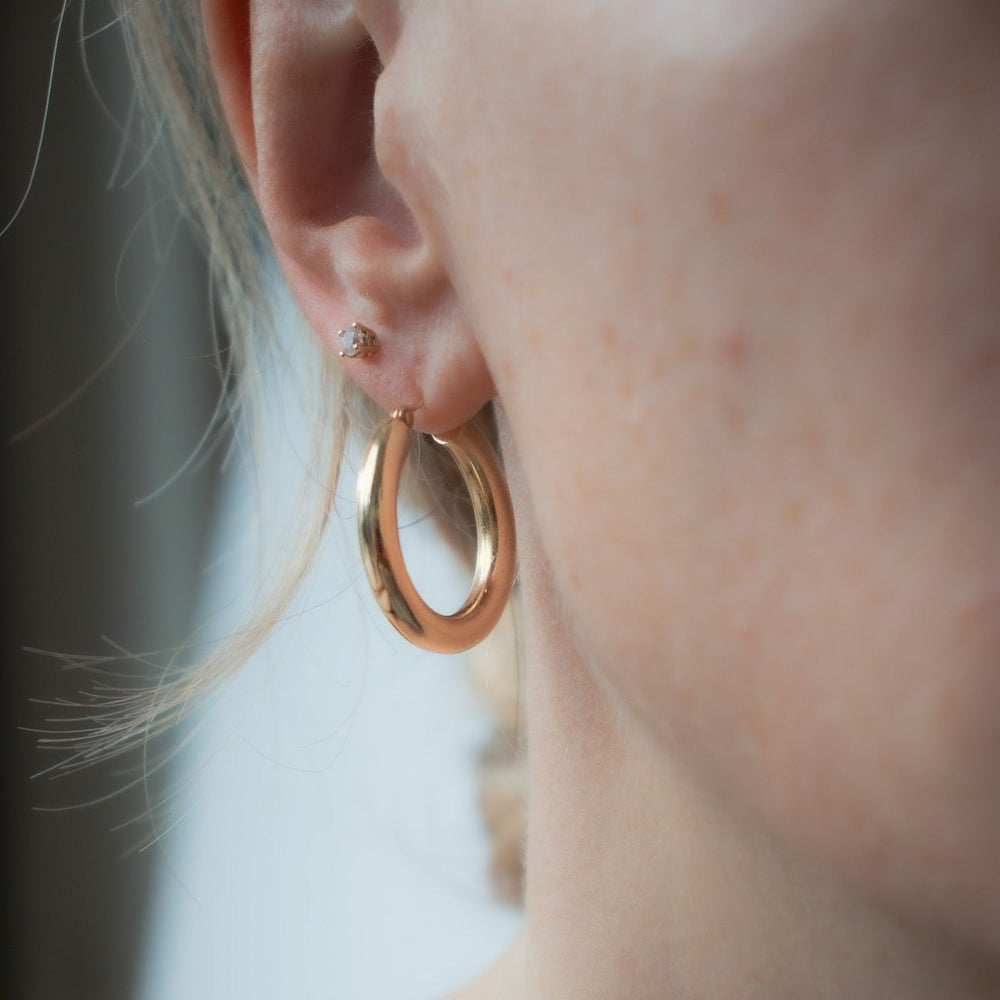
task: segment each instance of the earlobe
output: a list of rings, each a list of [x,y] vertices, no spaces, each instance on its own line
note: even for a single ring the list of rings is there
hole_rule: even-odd
[[[206,34],[224,110],[286,278],[305,315],[330,350],[340,353],[339,331],[357,321],[378,331],[380,350],[368,358],[343,359],[352,378],[384,409],[411,408],[417,429],[443,432],[470,418],[493,394],[493,383],[474,338],[469,333],[440,256],[422,234],[407,204],[382,173],[374,149],[374,98],[381,63],[374,44],[348,3],[308,0],[293,4],[276,0],[202,0]]]

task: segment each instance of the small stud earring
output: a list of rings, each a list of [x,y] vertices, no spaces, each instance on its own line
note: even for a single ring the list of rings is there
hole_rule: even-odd
[[[339,356],[353,359],[358,358],[364,359],[371,356],[377,352],[379,348],[377,334],[360,323],[355,322],[344,330],[339,331],[338,335],[341,339],[342,347]]]

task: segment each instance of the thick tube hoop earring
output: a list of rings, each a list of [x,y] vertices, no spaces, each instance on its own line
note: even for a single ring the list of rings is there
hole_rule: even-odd
[[[418,594],[404,563],[398,534],[397,499],[403,466],[410,450],[413,415],[409,410],[397,410],[376,430],[358,478],[359,536],[365,570],[376,599],[389,621],[405,638],[421,648],[440,653],[464,652],[484,639],[496,625],[505,609],[515,576],[516,550],[513,508],[499,460],[482,431],[470,421],[435,440],[446,447],[457,464],[471,497],[477,534],[477,551],[471,593],[459,610],[451,615],[441,615],[429,607]]]

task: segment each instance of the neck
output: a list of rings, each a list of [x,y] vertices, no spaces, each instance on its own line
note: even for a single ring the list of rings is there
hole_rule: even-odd
[[[519,510],[522,559],[520,623],[529,750],[529,808],[525,926],[518,943],[468,998],[501,996],[521,1000],[650,1000],[694,996],[708,1000],[802,998],[823,996],[919,1000],[997,997],[998,980],[968,966],[952,948],[903,925],[864,901],[833,873],[797,857],[679,766],[619,703],[578,648],[559,610],[541,545],[515,474],[511,477]]]

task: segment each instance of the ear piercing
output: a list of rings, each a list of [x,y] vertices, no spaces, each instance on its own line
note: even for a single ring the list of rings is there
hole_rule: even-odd
[[[441,615],[425,603],[410,578],[403,557],[398,528],[397,500],[404,464],[411,447],[413,412],[400,408],[376,430],[358,477],[358,527],[364,567],[377,602],[399,634],[422,648],[441,653],[463,652],[484,639],[499,621],[510,595],[516,570],[516,545],[512,505],[501,462],[483,432],[471,421],[434,439],[447,449],[457,465],[471,499],[477,534],[477,552],[471,592],[461,608],[452,615]],[[367,358],[379,351],[378,338],[372,330],[356,322],[338,333],[342,343],[341,358]]]
[[[339,331],[338,335],[341,339],[342,348],[338,356],[349,358],[367,358],[378,352],[379,347],[377,335],[370,329],[359,323],[355,322],[344,330]]]

